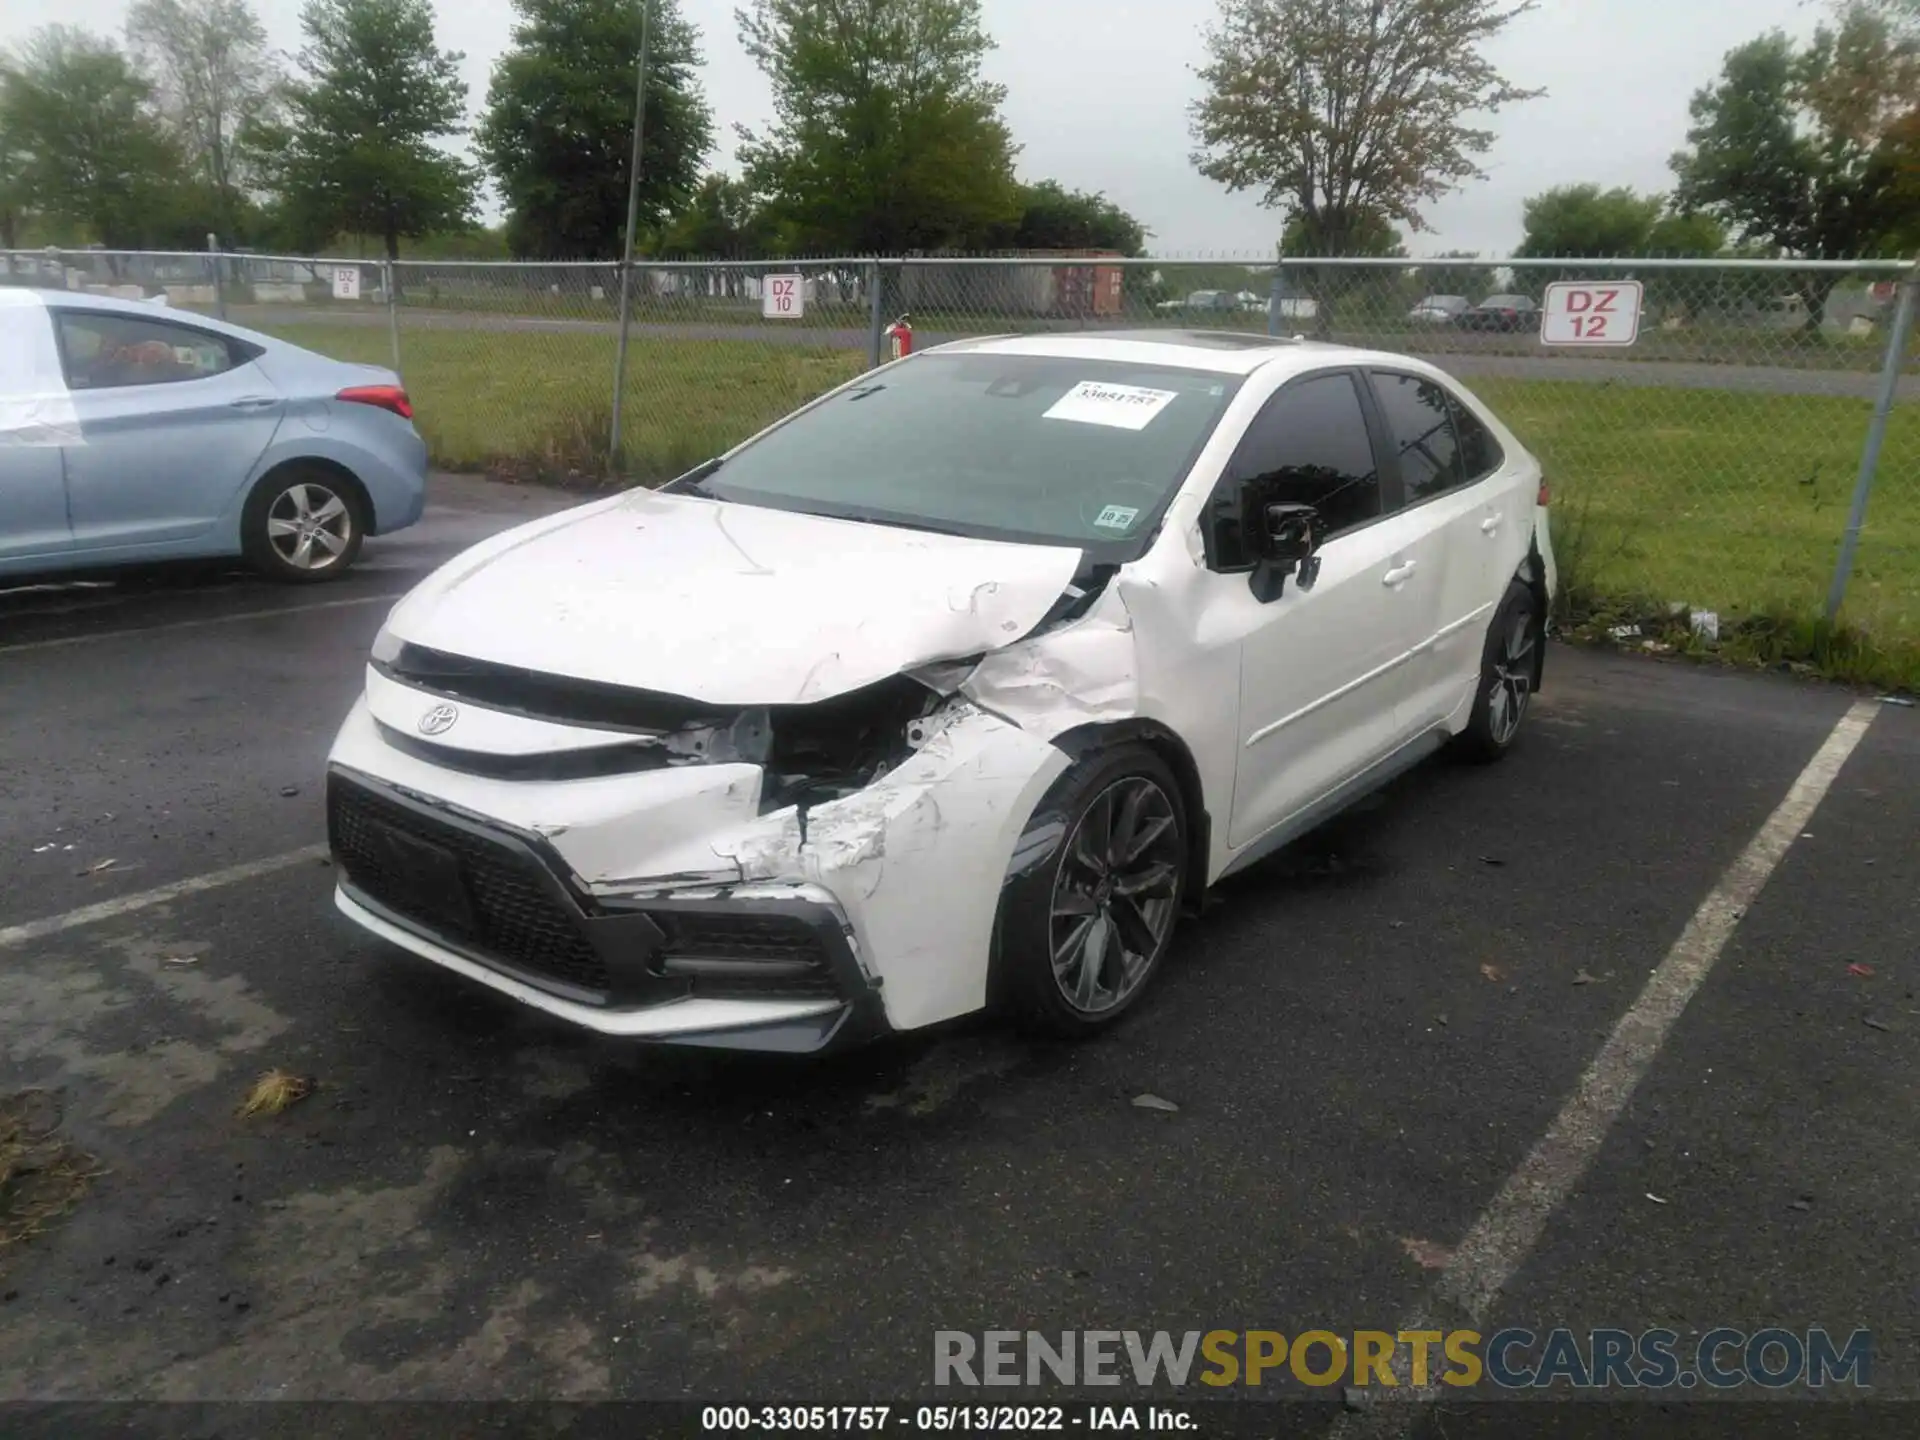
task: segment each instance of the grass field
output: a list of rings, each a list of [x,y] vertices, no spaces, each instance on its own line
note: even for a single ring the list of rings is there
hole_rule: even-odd
[[[547,478],[597,474],[604,468],[611,425],[611,382],[616,347],[612,335],[412,329],[403,334],[402,373],[436,466],[451,469],[484,469]],[[625,472],[643,481],[666,480],[726,448],[865,367],[863,352],[749,343],[635,339],[629,346],[623,415]],[[340,359],[392,365],[389,336],[379,327],[274,326],[280,337]]]
[[[1834,637],[1815,625],[1834,569],[1871,408],[1866,400],[1548,380],[1487,380],[1475,387],[1544,462],[1553,491],[1558,543],[1577,610],[1607,619],[1652,617],[1676,602],[1719,611],[1732,634],[1727,647],[1761,660],[1812,660],[1831,673],[1869,683],[1920,687],[1920,407],[1895,411],[1844,617],[1854,634]],[[614,347],[611,336],[411,329],[403,333],[403,372],[436,465],[590,483],[604,468]],[[634,340],[629,352],[624,421],[626,474],[644,484],[680,474],[864,367],[862,352],[738,341]],[[279,328],[286,339],[346,359],[390,364],[389,337],[380,330],[306,325]]]

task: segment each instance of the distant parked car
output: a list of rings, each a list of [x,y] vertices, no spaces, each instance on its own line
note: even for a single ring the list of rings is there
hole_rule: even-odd
[[[1541,322],[1541,312],[1535,301],[1525,295],[1505,294],[1490,297],[1459,315],[1455,323],[1466,329],[1509,332],[1537,330]]]
[[[1416,324],[1439,325],[1450,325],[1471,308],[1471,303],[1466,297],[1450,295],[1437,295],[1424,298],[1409,313],[1407,318]]]
[[[428,456],[398,376],[383,368],[339,362],[260,333],[147,303],[52,290],[0,289],[0,577],[192,558],[242,556],[267,576],[292,583],[331,579],[351,567],[365,537],[412,525],[423,509]]]
[[[1181,315],[1215,313],[1231,313],[1239,307],[1239,300],[1233,293],[1220,290],[1205,290],[1190,293],[1185,299],[1165,302],[1155,307],[1159,313]]]

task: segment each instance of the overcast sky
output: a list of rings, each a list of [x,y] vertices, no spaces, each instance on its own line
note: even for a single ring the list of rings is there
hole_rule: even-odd
[[[1005,115],[1022,149],[1019,164],[1024,179],[1056,178],[1070,187],[1104,191],[1149,226],[1155,254],[1268,256],[1281,228],[1276,215],[1198,175],[1189,164],[1188,105],[1198,95],[1203,26],[1215,12],[1216,0],[982,0],[987,28],[999,44],[987,72],[1008,89]],[[1491,124],[1500,137],[1482,164],[1489,176],[1431,207],[1428,233],[1410,238],[1415,255],[1449,248],[1501,253],[1519,242],[1522,199],[1556,184],[1585,181],[1663,191],[1670,182],[1667,158],[1683,142],[1689,96],[1714,75],[1724,52],[1772,26],[1807,34],[1819,13],[1805,0],[1545,0],[1540,9],[1516,22],[1491,54],[1516,84],[1549,90],[1548,97],[1502,112]],[[712,163],[731,168],[735,125],[764,123],[769,111],[769,87],[737,43],[734,0],[680,0],[705,37],[704,85],[722,138]],[[472,108],[482,103],[492,62],[509,40],[511,0],[435,0],[441,45],[464,52]],[[126,0],[5,0],[0,6],[0,44],[11,44],[42,24],[59,21],[119,35]],[[298,0],[255,0],[273,44],[290,52],[299,46]]]

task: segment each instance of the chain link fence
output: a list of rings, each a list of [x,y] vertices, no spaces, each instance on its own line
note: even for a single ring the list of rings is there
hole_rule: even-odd
[[[1867,453],[1880,446],[1845,598],[1847,620],[1877,643],[1920,654],[1920,362],[1909,337],[1893,351],[1910,266],[1894,263],[1451,260],[1127,260],[1107,255],[635,262],[623,307],[619,264],[386,261],[320,257],[36,251],[0,254],[0,282],[99,291],[214,314],[329,354],[400,370],[437,464],[598,485],[610,469],[630,482],[656,483],[724,450],[816,395],[891,356],[895,321],[910,323],[915,350],[982,333],[1195,328],[1302,337],[1418,356],[1458,376],[1501,414],[1544,463],[1554,492],[1555,530],[1573,610],[1616,628],[1657,628],[1670,609],[1707,611],[1749,627],[1809,628],[1828,608]],[[1636,282],[1644,297],[1635,331],[1597,315],[1540,320],[1551,285]],[[623,375],[615,454],[615,372]]]

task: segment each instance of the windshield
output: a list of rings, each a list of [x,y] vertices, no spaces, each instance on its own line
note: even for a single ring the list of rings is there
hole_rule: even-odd
[[[1084,547],[1098,560],[1125,561],[1143,552],[1156,524],[1241,383],[1238,377],[1203,371],[1062,358],[965,353],[916,357],[805,411],[700,477],[690,489],[723,500],[988,538]]]

